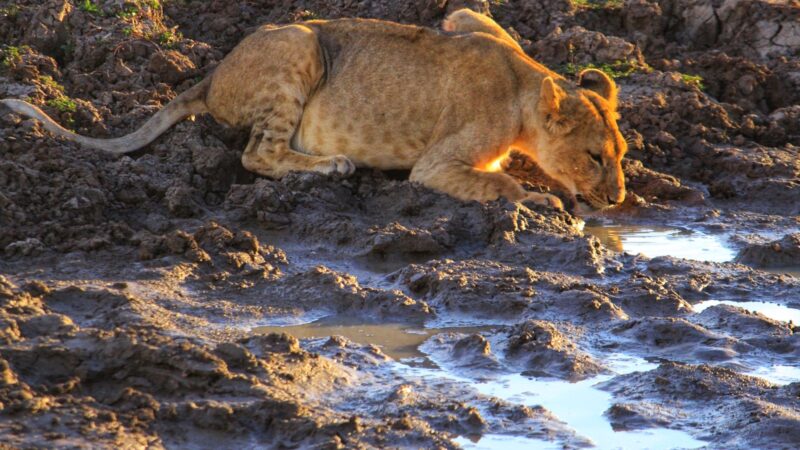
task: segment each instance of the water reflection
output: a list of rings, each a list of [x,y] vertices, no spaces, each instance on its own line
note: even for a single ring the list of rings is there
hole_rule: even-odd
[[[642,254],[649,257],[666,256],[703,261],[724,262],[733,260],[736,254],[735,250],[727,246],[723,236],[703,233],[680,228],[652,225],[641,225],[607,224],[589,221],[584,228],[585,233],[595,236],[608,248],[620,252],[624,251],[634,254]]]
[[[497,327],[424,328],[406,324],[390,323],[366,323],[354,318],[336,316],[301,325],[282,327],[278,326],[260,327],[253,331],[259,333],[286,332],[299,339],[318,338],[339,335],[361,344],[371,344],[380,347],[383,352],[397,361],[390,366],[393,373],[407,379],[415,378],[431,384],[443,379],[465,384],[485,395],[524,405],[540,405],[551,411],[579,435],[589,439],[599,448],[646,448],[651,449],[694,448],[706,445],[684,432],[667,429],[655,429],[628,431],[614,431],[603,414],[613,403],[612,394],[595,388],[598,383],[611,379],[614,375],[604,375],[574,383],[557,379],[542,379],[498,371],[495,377],[473,379],[457,370],[449,370],[445,361],[437,361],[426,349],[426,342],[431,336],[445,332],[471,333],[487,331]],[[460,437],[455,440],[466,449],[508,450],[517,449],[545,449],[562,448],[554,442],[523,436],[488,433],[482,436]],[[657,366],[640,358],[621,355],[606,355],[603,362],[617,374],[651,370]]]
[[[424,379],[448,378],[452,380],[468,383],[485,395],[502,399],[513,403],[531,406],[539,405],[547,409],[583,437],[588,438],[599,449],[667,449],[682,448],[686,449],[703,447],[707,444],[682,431],[660,428],[626,431],[615,431],[603,415],[614,403],[612,394],[595,388],[597,384],[611,379],[615,375],[603,375],[573,383],[564,380],[535,378],[517,374],[500,375],[492,379],[473,380],[443,368],[399,368],[399,373]],[[520,436],[506,436],[488,433],[486,440],[461,438],[458,442],[466,449],[506,450],[513,449],[543,449],[558,448],[554,443]],[[612,355],[606,360],[617,374],[640,370],[652,370],[656,365],[628,355]]]
[[[733,306],[756,312],[777,321],[786,322],[791,321],[796,324],[800,323],[800,309],[791,308],[786,306],[775,303],[763,302],[742,302],[721,300],[708,300],[693,305],[693,309],[697,314],[710,307],[722,304]]]
[[[405,323],[365,323],[363,319],[339,316],[330,316],[312,322],[299,325],[283,326],[266,326],[254,328],[254,333],[263,334],[275,332],[281,333],[286,332],[299,339],[320,338],[338,335],[361,344],[371,344],[380,348],[382,352],[396,361],[407,360],[415,360],[426,366],[431,365],[425,354],[419,350],[419,346],[432,336],[444,332],[472,333],[490,330],[492,326],[439,328],[427,328],[419,327]]]

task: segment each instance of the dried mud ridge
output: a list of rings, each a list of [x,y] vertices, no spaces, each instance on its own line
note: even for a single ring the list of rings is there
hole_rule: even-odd
[[[693,314],[692,305],[707,299],[781,301],[800,308],[800,282],[795,278],[755,271],[743,265],[689,262],[666,257],[651,259],[614,253],[580,232],[570,214],[506,203],[461,203],[404,181],[404,175],[361,171],[349,180],[298,173],[279,181],[256,179],[239,167],[244,134],[223,129],[207,118],[181,123],[145,150],[121,159],[53,139],[31,121],[0,111],[0,442],[7,447],[222,447],[272,446],[284,448],[455,447],[452,437],[503,431],[580,447],[588,442],[544,408],[522,406],[484,397],[457,384],[406,383],[386,373],[387,357],[376,348],[336,338],[301,343],[287,334],[251,335],[250,328],[276,318],[335,314],[418,323],[454,318],[508,324],[483,333],[437,335],[426,346],[465,374],[492,374],[501,364],[520,373],[577,381],[610,371],[603,357],[615,351],[662,362],[656,370],[616,376],[604,384],[616,403],[605,414],[616,429],[675,428],[720,448],[790,448],[800,441],[800,383],[779,386],[742,374],[762,365],[796,364],[800,348],[796,326],[721,304]],[[64,0],[20,1],[0,4],[0,97],[27,97],[76,131],[98,137],[129,132],[159,107],[202,77],[244,36],[261,23],[350,16],[375,17],[436,27],[447,11],[464,5],[490,13],[519,38],[530,55],[564,72],[588,64],[636,71],[618,80],[621,90],[621,128],[632,143],[625,167],[631,194],[616,219],[688,223],[735,234],[740,263],[760,267],[800,265],[798,230],[800,209],[800,11],[796,2],[671,0],[573,4],[566,0],[452,1],[309,1],[193,2],[93,2],[95,9]],[[530,163],[517,158],[507,168],[536,188],[553,190]],[[752,235],[768,230],[771,239]]]

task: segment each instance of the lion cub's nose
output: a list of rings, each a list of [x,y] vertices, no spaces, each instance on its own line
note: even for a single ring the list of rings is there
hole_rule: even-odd
[[[607,196],[607,201],[610,207],[611,206],[616,206],[622,202],[617,198],[615,198],[611,196]]]

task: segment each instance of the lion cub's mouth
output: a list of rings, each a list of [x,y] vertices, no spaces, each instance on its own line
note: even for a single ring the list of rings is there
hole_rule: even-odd
[[[578,193],[574,195],[574,201],[575,199],[573,212],[581,215],[590,214],[596,212],[603,209],[602,207],[598,208],[587,200],[582,194]]]
[[[577,192],[574,196],[576,204],[579,205],[590,208],[593,210],[596,209],[582,194],[578,193]]]
[[[578,193],[573,195],[573,200],[571,209],[571,213],[581,215],[593,212],[594,208],[586,201],[585,197],[581,194]]]

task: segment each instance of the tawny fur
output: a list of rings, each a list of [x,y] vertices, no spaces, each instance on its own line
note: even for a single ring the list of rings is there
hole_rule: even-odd
[[[469,9],[460,9],[449,14],[442,23],[442,29],[446,31],[461,33],[480,32],[489,34],[510,44],[522,50],[518,42],[505,30],[498,24],[488,16],[478,13]]]
[[[107,140],[82,137],[65,130],[33,106],[18,100],[1,100],[12,110],[41,120],[49,131],[92,147],[123,154],[145,146],[177,121],[189,115],[207,112],[224,125],[251,128],[251,136],[241,158],[245,168],[265,176],[280,177],[295,169],[350,175],[357,165],[386,169],[411,169],[410,179],[462,199],[485,201],[503,197],[513,201],[531,201],[561,207],[560,199],[552,195],[526,192],[512,177],[489,169],[512,148],[531,156],[550,175],[596,209],[622,202],[625,192],[620,162],[627,148],[616,126],[616,86],[603,72],[585,70],[576,86],[529,58],[512,38],[491,19],[464,10],[455,12],[444,22],[448,32],[376,20],[352,19],[307,22],[281,27],[262,27],[242,41],[203,82],[176,98],[139,130],[121,138]]]

